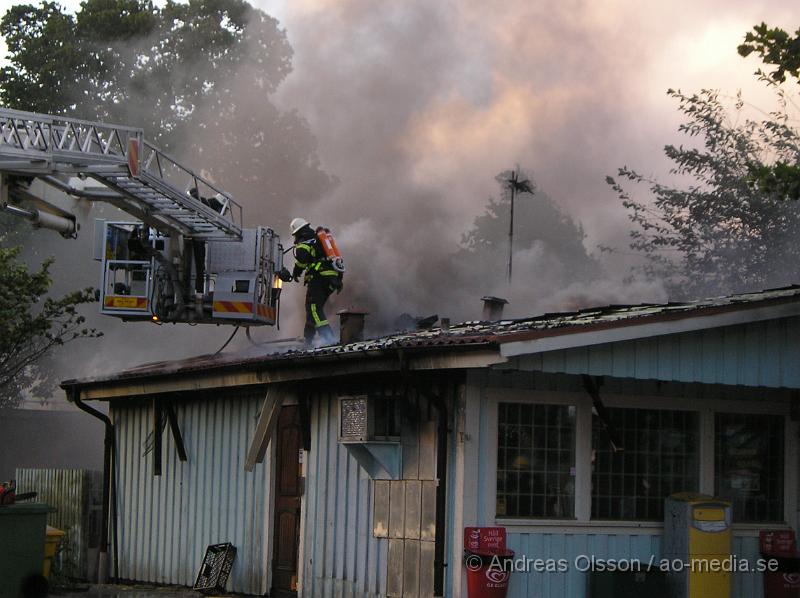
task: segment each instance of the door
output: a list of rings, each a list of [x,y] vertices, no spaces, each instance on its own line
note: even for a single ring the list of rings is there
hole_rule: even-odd
[[[300,527],[301,485],[300,454],[302,441],[298,405],[282,406],[276,432],[275,508],[272,569],[273,589],[272,594],[278,596],[296,593],[298,566],[298,554]]]

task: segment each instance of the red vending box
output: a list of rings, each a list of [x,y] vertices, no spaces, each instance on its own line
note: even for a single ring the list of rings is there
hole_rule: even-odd
[[[777,571],[768,570],[763,572],[764,588],[764,598],[800,598],[800,556],[797,552],[795,534],[793,530],[761,530],[760,535],[760,551],[763,558],[777,561]]]
[[[467,573],[468,598],[505,598],[508,591],[508,585],[514,552],[506,548],[506,530],[502,527],[467,527],[464,531],[464,561]]]

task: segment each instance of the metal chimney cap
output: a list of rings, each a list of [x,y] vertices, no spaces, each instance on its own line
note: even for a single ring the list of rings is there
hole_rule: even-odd
[[[340,344],[345,345],[350,343],[363,341],[366,316],[368,312],[361,308],[351,307],[337,312],[340,319]]]
[[[499,304],[504,305],[509,303],[509,301],[503,298],[501,298],[493,296],[484,296],[480,299],[485,302],[490,302]]]
[[[498,321],[502,319],[503,315],[504,307],[508,302],[506,299],[493,296],[482,296],[483,308],[482,321]]]
[[[345,315],[369,315],[370,312],[363,308],[352,307],[350,308],[343,309],[336,312],[338,316]]]

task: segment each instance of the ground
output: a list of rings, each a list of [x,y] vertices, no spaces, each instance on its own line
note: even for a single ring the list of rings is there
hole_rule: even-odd
[[[73,591],[65,593],[58,592],[51,593],[50,596],[64,598],[192,598],[202,598],[203,594],[187,588],[174,586],[157,586],[144,584],[138,585],[92,585],[83,591]],[[224,594],[225,598],[237,598],[235,594]]]

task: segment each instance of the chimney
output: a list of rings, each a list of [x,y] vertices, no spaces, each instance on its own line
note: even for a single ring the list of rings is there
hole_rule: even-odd
[[[362,309],[354,308],[350,308],[336,312],[340,319],[340,344],[343,345],[364,340],[364,335],[365,317],[370,313]]]
[[[497,321],[502,319],[504,305],[509,302],[505,299],[492,296],[482,296],[483,306],[482,321]]]

